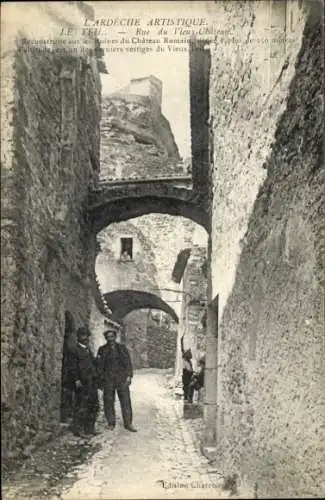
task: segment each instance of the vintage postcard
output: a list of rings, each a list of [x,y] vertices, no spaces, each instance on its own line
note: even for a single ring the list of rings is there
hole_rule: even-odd
[[[2,288],[1,355],[2,479],[4,500],[65,500],[275,498],[323,498],[325,493],[324,244],[324,5],[318,0],[264,0],[148,1],[113,1],[5,2],[1,8],[1,250]]]

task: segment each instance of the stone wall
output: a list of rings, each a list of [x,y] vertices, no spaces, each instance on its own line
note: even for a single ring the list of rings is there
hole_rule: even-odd
[[[178,332],[176,366],[176,381],[180,381],[182,365],[181,345],[180,340],[184,335],[184,346],[185,350],[191,348],[193,356],[193,368],[198,370],[198,361],[205,353],[205,332],[204,317],[206,309],[207,299],[207,278],[205,269],[207,254],[207,248],[194,245],[191,249],[191,253],[184,270],[181,282],[182,304]]]
[[[155,265],[157,272],[157,282],[161,293],[161,297],[174,308],[178,315],[180,311],[181,298],[178,292],[180,288],[179,284],[175,283],[172,279],[172,274],[174,263],[179,252],[184,248],[191,246],[196,242],[200,242],[204,243],[207,239],[207,234],[205,230],[190,220],[183,217],[178,217],[160,214],[152,214],[147,216],[143,216],[132,220],[133,224],[146,234],[151,245],[155,260]]]
[[[224,8],[224,1],[216,4],[218,18],[226,28],[227,34],[218,36],[222,50],[218,50],[218,44],[211,46],[210,111],[210,118],[214,152],[212,177],[213,191],[213,207],[212,224],[214,237],[212,254],[213,268],[213,295],[219,294],[219,307],[221,313],[234,283],[236,268],[248,222],[259,189],[266,177],[266,170],[263,166],[271,151],[278,119],[285,109],[289,86],[295,71],[295,60],[300,47],[305,18],[303,9],[298,7],[298,2],[245,2],[238,7],[238,3],[229,1]],[[292,26],[279,15],[285,13],[284,4],[295,5]],[[282,32],[282,40],[286,36],[286,43],[281,42],[279,30],[285,23],[288,30]],[[278,53],[271,53],[271,48],[278,48]],[[268,43],[257,42],[268,39]],[[223,27],[217,24],[216,30]]]
[[[206,310],[207,292],[207,278],[204,270],[207,256],[207,249],[203,247],[193,246],[191,250],[191,254],[184,272],[182,283],[183,291],[183,298],[185,309],[185,314],[184,318],[186,335],[185,339],[185,349],[186,347],[186,341],[193,345],[198,358],[205,352],[204,337],[204,327],[202,321]]]
[[[158,286],[156,280],[157,270],[155,264],[155,257],[150,240],[133,221],[128,221],[116,224],[112,224],[107,228],[99,233],[97,238],[100,245],[101,249],[96,262],[96,272],[99,279],[102,291],[104,293],[120,289],[140,290],[151,291],[159,295]],[[127,261],[122,259],[121,238],[132,238],[133,246],[133,252],[132,259]]]
[[[323,53],[320,24],[313,11],[306,26],[308,7],[305,2],[249,2],[238,5],[227,1],[227,12],[223,12],[223,23],[228,27],[241,25],[240,37],[243,42],[260,36],[264,29],[278,36],[282,32],[286,44],[269,44],[270,51],[255,44],[238,46],[237,57],[227,52],[213,49],[210,86],[210,109],[214,138],[214,149],[212,227],[212,247],[213,297],[219,293],[220,320],[219,337],[218,431],[219,447],[218,464],[230,473],[235,473],[253,489],[258,498],[273,496],[289,497],[320,496],[324,493],[324,451],[323,438],[325,418],[324,401],[324,262],[323,258],[324,212],[324,165],[322,147],[323,99],[322,95]],[[320,15],[320,4],[315,2],[310,4]]]
[[[134,290],[152,293],[162,298],[179,316],[181,304],[179,285],[172,281],[173,264],[179,251],[186,246],[190,246],[194,240],[205,242],[207,238],[205,230],[188,219],[161,214],[151,214],[116,224],[111,224],[104,230],[100,232],[98,237],[102,250],[97,259],[96,271],[104,293],[119,290]],[[147,179],[157,176],[174,176],[182,172],[183,167],[178,165],[180,158],[170,125],[161,112],[160,103],[161,82],[151,76],[143,79],[132,80],[129,86],[103,99],[103,108],[101,128],[101,177],[113,179],[139,177]],[[148,311],[145,309],[129,314],[124,318],[127,340],[131,346],[136,365],[147,362],[145,357],[150,355],[142,347],[148,343],[147,330]],[[133,238],[133,257],[131,261],[121,261],[121,238]],[[151,356],[155,357],[152,347],[155,344],[150,341]]]
[[[177,325],[170,316],[163,312],[153,311],[149,311],[148,316],[147,336],[148,354],[148,366],[150,367],[163,369],[174,368],[175,364],[175,358],[177,335]]]
[[[3,459],[13,458],[35,437],[42,441],[59,423],[62,355],[67,310],[76,328],[88,322],[92,279],[94,275],[95,244],[85,211],[89,186],[98,178],[100,106],[100,81],[95,60],[90,57],[57,54],[48,49],[40,51],[16,49],[21,37],[31,40],[33,36],[24,30],[22,17],[15,19],[19,36],[14,31],[15,23],[10,23],[12,11],[7,11],[6,40],[2,62],[2,129],[4,133],[2,149],[2,393]],[[45,10],[33,3],[29,12],[27,4],[23,7],[41,27],[37,37],[58,35],[64,21],[55,24],[56,17],[70,13],[67,23],[82,19],[77,5],[51,6]],[[44,33],[43,27],[50,24],[58,30],[54,33]]]
[[[160,106],[152,99],[150,87],[139,88],[139,95],[134,94],[135,90],[139,86],[133,85],[117,93],[103,98],[101,130],[101,176],[113,178],[130,178],[134,177],[149,178],[176,174],[182,172],[182,167],[177,165],[180,161],[179,153],[168,120],[162,115]],[[143,86],[147,82],[143,79]],[[150,83],[150,77],[146,80]],[[146,88],[148,92],[146,97]]]
[[[180,299],[178,292],[179,286],[171,281],[172,264],[169,258],[170,253],[173,255],[178,245],[182,245],[191,235],[194,224],[190,221],[190,228],[187,221],[173,217],[161,215],[150,215],[141,217],[127,222],[112,224],[98,235],[98,239],[101,249],[96,262],[96,271],[103,293],[112,292],[118,290],[129,290],[149,292],[163,299],[178,314]],[[131,351],[136,351],[135,345],[146,344],[148,310],[144,309],[127,315],[123,320],[126,331],[126,340],[133,346]],[[124,236],[133,239],[133,257],[131,261],[121,261],[121,240]],[[143,355],[143,345],[139,349],[142,353],[134,354],[135,359],[142,359],[145,364],[147,355]],[[139,367],[137,361],[135,366]]]
[[[147,339],[148,317],[148,310],[143,309],[141,310],[135,310],[130,313],[124,318],[123,322],[125,339],[125,343],[129,350],[134,369],[144,368],[148,366],[148,346]]]
[[[181,309],[180,285],[172,280],[173,264],[179,251],[193,242],[207,240],[207,234],[203,228],[184,218],[154,214],[133,219],[129,221],[111,225],[99,233],[98,238],[101,248],[96,263],[96,271],[103,293],[119,290],[135,290],[149,292],[162,298],[179,316]],[[133,261],[121,261],[121,240],[125,237],[133,238]],[[129,321],[128,316],[125,321]]]
[[[124,222],[117,224],[112,224],[100,233],[97,238],[101,249],[96,261],[96,271],[101,287],[102,293],[112,292],[118,290],[133,290],[151,292],[160,297],[160,293],[157,281],[157,272],[155,264],[155,257],[151,247],[151,242],[133,222]],[[139,310],[127,315],[123,320],[127,345],[130,349],[135,368],[146,366],[146,342],[147,312],[143,310]],[[132,260],[128,261],[121,260],[121,238],[132,238],[133,244],[133,253]],[[97,335],[101,336],[100,331]]]

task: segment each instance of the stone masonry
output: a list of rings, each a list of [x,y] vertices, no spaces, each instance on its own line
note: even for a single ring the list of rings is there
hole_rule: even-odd
[[[96,273],[100,282],[102,291],[104,293],[122,290],[142,290],[153,293],[160,296],[159,288],[157,282],[157,272],[155,264],[155,257],[147,237],[131,222],[124,222],[117,224],[113,224],[98,234],[98,239],[101,249],[96,261]],[[137,368],[147,365],[146,337],[147,317],[147,313],[141,310],[132,312],[124,318],[120,318],[124,323],[126,341],[131,353],[132,359]],[[133,258],[129,261],[125,261],[121,260],[121,255],[120,238],[125,237],[132,238],[133,246]],[[101,336],[101,332],[97,329],[94,333],[95,336]]]
[[[181,298],[179,285],[172,281],[172,264],[176,249],[191,243],[196,228],[200,236],[205,236],[203,229],[197,229],[191,221],[164,215],[149,215],[127,222],[112,224],[98,234],[98,239],[101,249],[96,262],[96,273],[100,282],[102,293],[127,290],[148,292],[159,297],[174,310],[178,317],[180,313]],[[147,353],[142,344],[146,344],[146,335],[148,316],[148,310],[139,310],[128,314],[123,320],[125,328],[126,341],[131,348],[134,359],[140,359],[136,351],[141,350],[145,366],[147,362]],[[133,246],[133,257],[131,261],[121,261],[121,238],[132,238]],[[102,336],[97,329],[95,335]]]
[[[176,365],[176,382],[180,382],[182,370],[182,361],[180,339],[184,336],[184,349],[191,348],[193,356],[193,364],[194,370],[198,369],[198,361],[205,353],[206,348],[205,341],[205,327],[204,318],[206,313],[207,299],[207,278],[205,269],[207,254],[207,249],[198,245],[193,245],[187,258],[182,263],[179,259],[173,271],[179,275],[175,279],[180,282],[182,298],[181,311],[178,331]],[[179,265],[180,270],[176,269]]]
[[[152,75],[139,82],[132,81],[127,88],[109,96],[103,97],[103,109],[101,127],[101,177],[110,177],[115,179],[122,178],[130,179],[134,177],[149,178],[169,175],[182,172],[182,167],[177,166],[181,159],[169,123],[161,111],[161,98],[157,97],[156,85],[161,95],[162,83]]]
[[[323,53],[320,17],[321,5],[317,2],[230,2],[217,4],[222,23],[239,38],[235,58],[233,45],[225,43],[222,51],[217,47],[211,47],[210,114],[213,136],[212,199],[212,297],[219,296],[218,373],[217,401],[219,410],[217,428],[217,460],[219,466],[253,488],[257,498],[323,496],[325,471],[324,429],[325,425],[324,384],[324,215],[324,161],[322,144],[323,94]],[[256,40],[264,36],[273,39],[268,48],[260,46]]]
[[[165,177],[170,178],[187,172],[187,168],[180,163],[181,159],[169,124],[161,110],[161,99],[162,83],[152,75],[141,79],[132,80],[127,88],[103,98],[103,109],[101,127],[101,179],[117,180],[138,177],[150,181],[155,177]],[[101,248],[96,264],[96,271],[103,293],[121,290],[129,290],[149,292],[160,297],[179,315],[181,302],[178,285],[172,281],[172,266],[178,252],[184,247],[192,244],[193,239],[206,241],[207,237],[205,230],[190,220],[163,214],[152,214],[134,218],[128,222],[112,223],[97,235]],[[131,312],[123,319],[126,339],[136,366],[145,366],[149,363],[146,343],[150,344],[150,357],[155,360],[154,347],[161,351],[160,335],[152,333],[157,330],[157,323],[150,321],[150,329],[148,325],[148,309]],[[133,254],[131,262],[121,260],[122,238],[132,238]],[[171,345],[175,344],[175,334],[171,332],[172,338]],[[147,329],[151,340],[147,339]]]
[[[148,362],[149,367],[154,368],[159,368],[163,369],[170,368],[174,368],[175,364],[175,357],[178,325],[174,322],[170,316],[163,312],[149,310],[148,313],[147,336]]]
[[[34,40],[44,37],[57,39],[65,22],[67,26],[82,22],[82,4],[71,3],[50,4],[47,10],[36,3],[22,6],[38,28],[35,33],[32,25],[26,27],[22,10],[14,11],[19,7],[9,4],[6,8],[6,41],[2,61],[2,137],[2,390],[2,441],[3,459],[7,460],[20,454],[28,443],[44,440],[59,424],[62,355],[66,312],[76,328],[88,322],[94,275],[95,242],[85,209],[89,188],[97,181],[99,170],[100,81],[95,55],[72,53],[67,49],[63,54],[54,52],[45,43],[40,51],[29,49]],[[94,39],[87,42],[94,47]],[[53,34],[47,31],[51,24]]]

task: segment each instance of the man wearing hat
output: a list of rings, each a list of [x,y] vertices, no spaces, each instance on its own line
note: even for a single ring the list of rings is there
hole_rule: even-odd
[[[99,404],[97,390],[97,386],[98,382],[97,378],[96,361],[89,347],[89,341],[90,333],[87,327],[80,327],[77,332],[77,342],[74,350],[72,354],[71,365],[71,371],[72,381],[74,385],[75,393],[75,402],[74,415],[72,427],[73,432],[76,436],[83,437],[86,435],[96,435],[94,428],[96,419],[99,409]]]
[[[100,387],[104,390],[104,411],[110,431],[114,429],[116,424],[115,405],[115,393],[117,393],[120,402],[124,426],[127,431],[134,432],[138,431],[132,426],[132,410],[129,386],[131,384],[133,373],[132,365],[129,353],[125,345],[116,342],[116,331],[113,327],[109,327],[104,333],[106,344],[100,347],[97,354],[97,363],[100,383]]]

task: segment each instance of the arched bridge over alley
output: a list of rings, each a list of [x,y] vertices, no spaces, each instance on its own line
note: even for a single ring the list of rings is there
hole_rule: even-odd
[[[112,312],[112,320],[118,321],[134,310],[143,309],[157,309],[165,312],[171,316],[176,323],[178,323],[178,317],[174,309],[170,306],[161,298],[153,293],[133,290],[116,290],[116,291],[105,293],[104,298]]]
[[[88,212],[93,224],[94,231],[97,233],[111,223],[124,221],[132,218],[151,213],[159,213],[186,217],[201,225],[208,231],[209,221],[206,198],[193,185],[191,176],[171,176],[149,179],[105,180],[101,180],[98,185],[90,194],[88,204]]]

